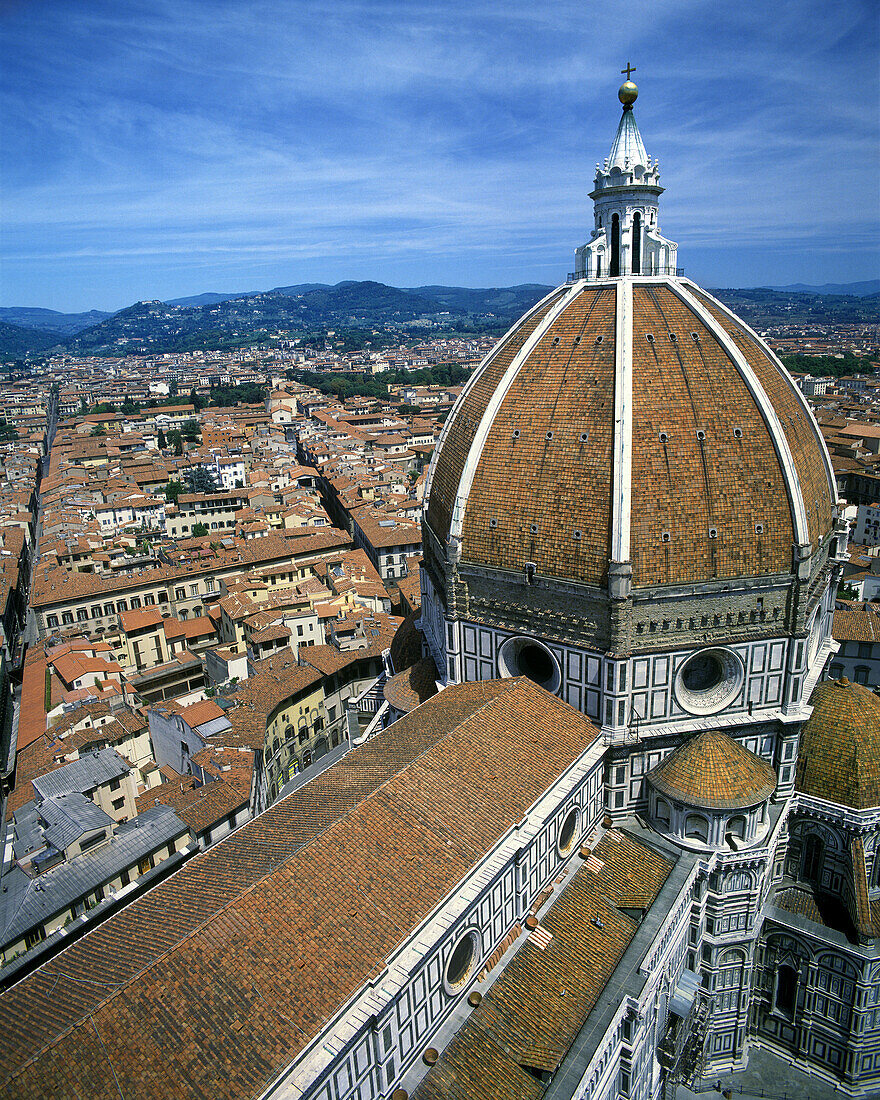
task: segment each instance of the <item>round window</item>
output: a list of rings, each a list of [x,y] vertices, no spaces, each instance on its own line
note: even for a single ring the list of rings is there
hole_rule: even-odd
[[[579,811],[575,806],[567,814],[564,819],[560,830],[557,844],[559,850],[562,855],[567,855],[573,850],[578,836]]]
[[[467,982],[473,972],[478,958],[479,946],[479,937],[476,931],[472,929],[466,932],[457,942],[447,962],[444,983],[447,993],[454,994]]]
[[[727,649],[717,648],[704,650],[692,655],[680,667],[675,679],[675,695],[682,708],[692,714],[712,714],[722,709],[735,698],[741,687],[744,676],[743,664],[737,654]]]
[[[515,637],[507,640],[500,648],[498,658],[499,667],[502,677],[525,676],[553,694],[558,690],[561,683],[561,674],[558,662],[552,652],[541,642],[535,639],[522,637]]]

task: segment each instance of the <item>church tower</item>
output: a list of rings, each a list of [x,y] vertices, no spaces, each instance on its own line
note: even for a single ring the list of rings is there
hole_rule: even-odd
[[[629,78],[634,69],[628,65],[625,71],[628,79],[619,89],[618,96],[623,106],[623,112],[610,153],[601,167],[597,164],[594,190],[589,194],[594,203],[594,228],[589,242],[576,250],[575,278],[595,279],[628,275],[676,275],[677,245],[660,235],[658,221],[658,197],[664,190],[659,184],[659,163],[647,154],[632,109],[639,89]]]

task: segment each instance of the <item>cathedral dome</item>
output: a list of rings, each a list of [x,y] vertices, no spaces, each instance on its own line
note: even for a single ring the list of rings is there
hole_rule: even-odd
[[[810,701],[814,711],[803,728],[796,775],[796,788],[803,794],[856,809],[880,808],[880,699],[867,688],[843,678],[817,684]]]
[[[596,170],[591,238],[575,251],[575,271],[515,323],[473,373],[445,423],[428,472],[425,497],[419,626],[443,682],[525,675],[599,721],[609,737],[695,731],[710,714],[731,725],[752,723],[756,715],[807,718],[806,701],[832,647],[833,583],[847,536],[837,511],[834,472],[817,423],[792,378],[765,342],[731,311],[677,269],[677,245],[659,233],[659,164],[644,148],[628,95],[610,154]],[[780,788],[793,786],[794,766],[780,768]]]
[[[727,308],[687,279],[664,276],[595,279],[581,279],[557,288],[516,323],[471,378],[444,428],[430,476],[425,522],[439,544],[464,563],[604,586],[611,562],[631,562],[633,588],[791,572],[833,530],[834,478],[819,430],[803,397],[770,349]]]
[[[770,798],[776,788],[776,775],[771,765],[720,731],[707,731],[690,739],[676,749],[648,775],[649,783],[661,794],[692,807],[710,810],[736,810],[756,806]]]

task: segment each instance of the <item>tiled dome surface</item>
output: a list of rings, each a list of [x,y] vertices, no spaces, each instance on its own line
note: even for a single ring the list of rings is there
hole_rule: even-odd
[[[437,694],[437,670],[433,658],[428,657],[392,676],[386,682],[383,689],[384,699],[398,711],[408,714],[426,700]]]
[[[743,809],[755,806],[771,796],[776,786],[776,773],[768,763],[720,731],[706,731],[690,739],[676,749],[649,774],[649,781],[659,793],[694,807],[713,810]]]
[[[432,466],[426,520],[441,544],[457,538],[463,562],[517,571],[533,561],[539,574],[603,585],[615,547],[617,516],[628,516],[628,553],[635,587],[791,572],[793,542],[817,542],[832,529],[833,488],[822,437],[792,380],[764,345],[718,303],[687,281],[631,278],[631,300],[623,298],[623,279],[559,288],[511,331],[477,372],[450,417]],[[626,501],[615,509],[614,469],[622,447],[627,453]]]
[[[866,687],[842,679],[822,682],[816,686],[810,701],[814,709],[802,732],[795,787],[804,794],[856,809],[880,808],[880,700]]]

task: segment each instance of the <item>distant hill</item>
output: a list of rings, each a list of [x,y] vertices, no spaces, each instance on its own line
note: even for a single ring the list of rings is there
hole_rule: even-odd
[[[514,319],[554,288],[538,284],[522,284],[514,287],[476,289],[430,285],[409,289],[407,292],[431,299],[448,311],[478,314],[494,314]]]
[[[826,295],[841,295],[861,297],[876,295],[880,290],[880,279],[844,284],[826,284],[815,286],[800,283],[767,288],[779,291],[788,291]]]
[[[332,286],[325,284],[300,284],[268,291],[229,297],[212,294],[196,296],[206,301],[190,305],[156,301],[139,302],[75,334],[65,345],[74,354],[108,354],[172,352],[211,347],[229,347],[260,340],[261,334],[278,331],[307,333],[329,328],[358,328],[386,324],[404,326],[415,321],[435,320],[454,325],[494,325],[515,319],[551,288],[535,285],[477,290],[437,287],[405,290],[373,281],[344,281]]]
[[[30,354],[39,354],[64,343],[66,337],[60,333],[51,333],[8,323],[0,320],[0,358],[8,359],[23,358]]]
[[[764,288],[732,289],[711,289],[714,295],[751,325],[766,326],[782,323],[793,324],[847,324],[864,323],[875,324],[880,322],[877,296],[838,295]]]
[[[273,288],[272,293],[296,297],[314,290],[327,290],[332,289],[332,284],[318,283],[304,283],[290,286]],[[351,280],[337,285],[342,286],[351,285]]]
[[[341,321],[346,313],[350,320],[393,316],[408,320],[436,312],[436,303],[423,296],[373,281],[343,282],[331,287],[313,289],[296,296],[286,295],[290,300],[298,302],[310,315],[330,313],[338,316]]]
[[[344,282],[332,287],[319,284],[303,284],[312,288],[293,295],[279,290],[250,294],[194,306],[184,306],[158,301],[140,302],[76,334],[66,345],[73,354],[109,354],[172,352],[208,347],[229,347],[257,341],[271,331],[311,332],[330,327],[360,327],[383,323],[404,324],[439,313],[436,301],[377,282]],[[281,289],[300,292],[300,286]]]
[[[13,325],[21,326],[51,333],[71,334],[98,323],[113,315],[106,312],[95,310],[79,313],[68,314],[38,307],[0,307],[0,320]]]
[[[212,292],[206,292],[198,295],[168,300],[164,300],[166,305],[185,306],[183,307],[194,306],[212,305],[232,299],[245,296],[249,293],[257,293],[255,292],[238,292],[225,294]]]
[[[458,331],[498,333],[553,289],[543,284],[523,284],[511,287],[471,288],[431,285],[401,289],[373,281],[344,281],[337,284],[306,283],[232,296],[213,292],[171,301],[143,301],[110,315],[96,310],[81,314],[63,314],[35,308],[8,308],[0,311],[0,357],[17,358],[58,346],[75,355],[185,352],[197,349],[223,349],[258,343],[277,331],[300,336],[319,336],[329,328],[351,333],[378,325],[401,330],[430,321]],[[763,327],[778,323],[880,323],[880,283],[849,284],[860,291],[859,295],[771,288],[723,289],[712,292],[750,324]]]

